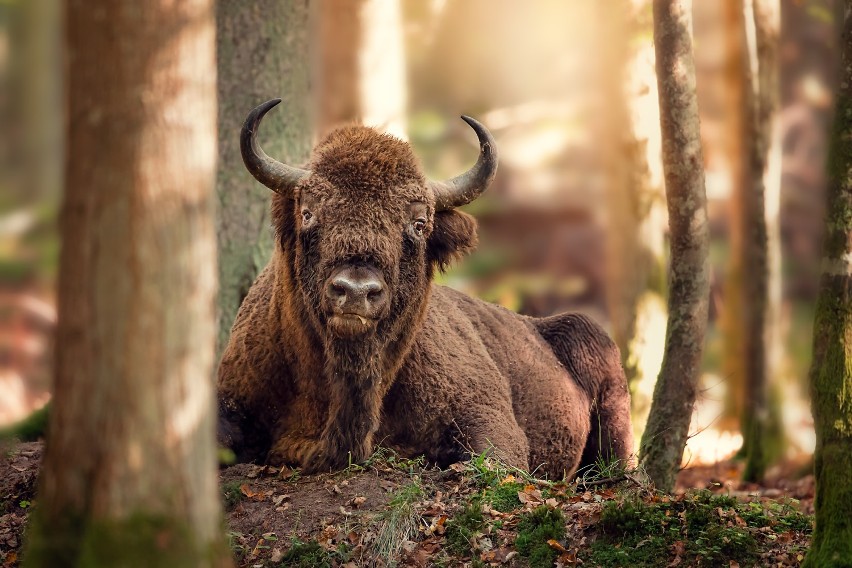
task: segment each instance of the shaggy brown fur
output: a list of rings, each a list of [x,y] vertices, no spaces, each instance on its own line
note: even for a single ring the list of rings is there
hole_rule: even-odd
[[[472,217],[457,211],[435,212],[435,199],[408,144],[365,127],[349,127],[333,132],[314,152],[310,174],[299,182],[294,196],[274,195],[272,209],[277,242],[272,259],[253,285],[239,312],[219,369],[220,442],[234,450],[239,459],[299,465],[309,472],[326,471],[368,458],[377,442],[408,456],[422,455],[443,466],[492,447],[506,463],[525,469],[536,468],[554,477],[569,474],[600,456],[628,459],[632,449],[628,392],[617,349],[601,328],[581,314],[534,320],[431,283],[433,272],[476,246],[476,223]],[[357,334],[344,333],[334,326],[323,292],[332,270],[348,265],[370,267],[382,275],[390,298],[386,310]],[[414,216],[424,214],[427,222],[422,234],[414,228]]]

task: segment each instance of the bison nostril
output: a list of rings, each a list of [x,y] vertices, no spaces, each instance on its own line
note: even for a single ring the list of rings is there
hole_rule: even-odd
[[[380,310],[387,301],[384,283],[374,270],[361,267],[344,267],[333,274],[326,286],[325,293],[326,297],[336,309],[346,313],[365,314]]]

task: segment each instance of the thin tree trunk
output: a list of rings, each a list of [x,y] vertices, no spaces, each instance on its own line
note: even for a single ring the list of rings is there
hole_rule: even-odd
[[[18,72],[21,89],[20,96],[23,124],[23,159],[25,170],[23,188],[25,200],[35,202],[56,204],[61,187],[62,169],[62,83],[60,39],[62,6],[59,0],[28,0],[20,4],[22,24],[21,28],[22,58]]]
[[[778,45],[780,29],[780,0],[748,0],[746,4],[745,18],[749,47],[750,86],[749,93],[751,127],[748,134],[750,182],[745,200],[748,215],[740,221],[744,230],[749,230],[745,262],[750,268],[744,284],[747,343],[744,411],[742,419],[746,465],[743,476],[746,481],[762,482],[768,462],[780,456],[782,437],[778,405],[771,406],[770,388],[778,388],[780,342],[779,325],[781,293],[780,284],[780,242],[778,212],[780,193],[780,145],[777,115],[778,99]]]
[[[69,107],[65,200],[61,215],[62,252],[60,270],[55,392],[39,491],[25,559],[28,566],[221,566],[229,563],[223,544],[216,471],[212,369],[214,352],[215,246],[211,208],[216,156],[215,50],[212,0],[137,2],[133,0],[69,0],[66,23]]]
[[[399,0],[319,0],[315,4],[317,12],[316,18],[315,69],[317,131],[320,137],[342,124],[354,122],[373,126],[399,137],[407,137],[405,114],[407,99],[401,7]]]
[[[312,131],[310,124],[309,13],[308,3],[300,0],[262,0],[254,2],[235,0],[218,0],[216,9],[217,39],[219,150],[216,191],[218,200],[216,231],[218,243],[219,274],[217,355],[225,348],[237,310],[259,272],[266,264],[272,252],[272,232],[270,228],[270,191],[253,180],[243,165],[239,149],[239,131],[248,112],[260,103],[273,98],[282,98],[282,104],[264,120],[262,136],[267,153],[279,160],[296,165],[306,162],[311,147]]]
[[[751,352],[749,326],[749,299],[744,287],[754,268],[749,263],[749,234],[748,195],[751,189],[752,178],[748,163],[751,157],[753,113],[743,0],[731,0],[723,3],[721,7],[726,37],[725,44],[725,130],[727,134],[725,148],[730,184],[728,215],[728,261],[725,274],[722,310],[719,318],[723,341],[722,371],[728,387],[725,414],[720,422],[721,427],[731,430],[743,427],[742,419],[745,414],[746,381],[749,374],[747,353]]]
[[[815,499],[816,524],[812,544],[803,566],[817,568],[847,566],[852,565],[852,476],[852,362],[852,242],[852,1],[846,0],[839,3],[837,12],[842,26],[840,78],[835,119],[830,147],[826,229],[821,281],[814,326],[814,356],[810,373],[812,404],[817,440],[815,455],[816,494]]]
[[[708,232],[702,151],[701,147],[691,35],[691,3],[679,0],[654,0],[653,9],[657,78],[659,91],[664,171],[669,218],[671,249],[671,266],[668,303],[669,315],[663,364],[655,389],[647,426],[640,447],[640,461],[651,479],[660,490],[669,491],[673,488],[676,474],[686,442],[700,375],[700,366],[707,323],[709,291]]]

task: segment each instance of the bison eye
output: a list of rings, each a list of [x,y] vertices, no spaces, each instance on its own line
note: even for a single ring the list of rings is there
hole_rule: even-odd
[[[303,225],[304,224],[309,224],[313,218],[313,214],[307,209],[303,208],[301,212]]]
[[[413,229],[418,235],[422,235],[423,231],[425,230],[426,224],[426,219],[418,218],[413,223]]]

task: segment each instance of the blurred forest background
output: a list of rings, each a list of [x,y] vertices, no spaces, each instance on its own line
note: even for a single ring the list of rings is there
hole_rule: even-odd
[[[642,0],[541,0],[531,4],[488,0],[445,0],[356,3],[265,1],[217,3],[219,142],[217,234],[219,243],[219,349],[223,345],[239,303],[270,254],[269,193],[244,171],[238,152],[238,129],[250,108],[273,97],[283,97],[282,111],[270,114],[261,136],[270,155],[292,164],[304,161],[311,146],[335,125],[355,119],[411,140],[431,178],[448,178],[468,168],[479,149],[458,114],[472,115],[494,132],[502,156],[497,179],[485,196],[466,208],[480,221],[480,249],[440,278],[441,282],[526,314],[541,316],[569,310],[587,312],[603,323],[620,344],[631,383],[638,444],[662,358],[666,321],[667,222],[660,150],[660,131],[650,3]],[[711,464],[741,449],[753,384],[768,384],[772,429],[766,446],[772,462],[784,457],[807,461],[815,446],[806,387],[825,207],[825,157],[837,59],[832,12],[827,0],[781,0],[778,12],[755,22],[750,2],[697,0],[693,3],[695,60],[711,234],[711,312],[702,383],[684,461]],[[49,400],[59,238],[56,219],[62,197],[64,108],[60,1],[56,0],[0,0],[0,223],[0,426],[19,420]],[[748,194],[756,172],[752,157],[761,139],[767,158],[765,211],[750,211]],[[765,262],[753,261],[754,214],[764,217],[769,247]],[[749,285],[760,277],[769,279],[768,306],[752,306]],[[757,348],[747,320],[752,311],[765,309],[767,323]],[[754,90],[753,85],[766,79],[769,89]]]

